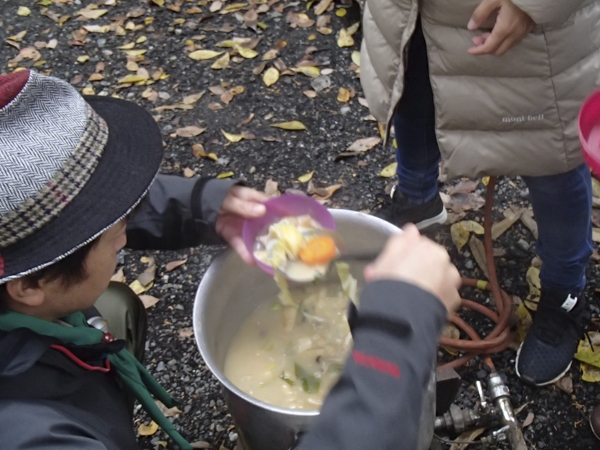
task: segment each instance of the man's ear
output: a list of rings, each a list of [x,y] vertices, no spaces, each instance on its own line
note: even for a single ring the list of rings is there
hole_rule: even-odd
[[[18,279],[9,281],[6,286],[7,293],[12,301],[25,306],[32,307],[40,306],[44,302],[45,296],[43,289],[39,285],[38,283],[31,283],[25,278],[20,278]]]

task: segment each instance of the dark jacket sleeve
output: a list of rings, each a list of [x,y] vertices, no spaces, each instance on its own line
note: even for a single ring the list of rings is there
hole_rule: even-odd
[[[143,249],[172,250],[204,244],[224,244],[215,231],[215,225],[221,205],[229,190],[237,182],[233,180],[221,180],[205,178],[186,178],[170,175],[158,175],[147,194],[137,207],[128,215],[127,228],[127,247],[134,249]]]
[[[340,379],[329,394],[318,417],[307,434],[300,442],[299,450],[361,450],[366,449],[389,450],[415,450],[417,446],[419,421],[421,414],[423,397],[434,367],[439,335],[447,316],[446,310],[439,299],[413,285],[396,281],[378,281],[366,286],[363,292],[359,309],[350,324],[353,331],[354,345]]]

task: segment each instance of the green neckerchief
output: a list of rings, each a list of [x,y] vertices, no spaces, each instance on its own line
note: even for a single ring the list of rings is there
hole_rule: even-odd
[[[123,349],[118,352],[108,354],[107,357],[126,388],[140,403],[156,423],[184,450],[192,449],[191,445],[184,439],[165,416],[150,395],[150,393],[169,408],[178,405],[136,358],[127,349]],[[78,312],[62,319],[72,327],[65,326],[26,315],[10,311],[0,313],[0,330],[8,332],[20,328],[27,328],[38,334],[56,338],[62,342],[78,345],[91,345],[101,343],[104,335],[102,331],[88,326],[83,313]]]

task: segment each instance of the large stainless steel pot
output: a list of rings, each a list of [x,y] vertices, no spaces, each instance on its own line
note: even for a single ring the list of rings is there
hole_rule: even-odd
[[[226,354],[232,339],[246,318],[263,302],[272,300],[278,292],[275,282],[257,268],[246,265],[232,251],[228,250],[215,259],[207,271],[197,290],[194,307],[194,331],[199,350],[207,366],[223,386],[224,397],[230,413],[235,421],[240,442],[244,450],[288,450],[294,448],[298,438],[309,426],[312,420],[318,415],[318,411],[301,411],[277,407],[258,400],[241,391],[224,376],[223,371]],[[337,229],[345,239],[346,252],[350,254],[377,254],[383,247],[390,234],[398,232],[398,228],[378,218],[350,210],[331,210],[336,222]],[[416,450],[427,449],[431,440],[435,415],[435,388],[433,373],[429,393],[424,402],[421,415],[421,444]],[[350,262],[353,275],[361,281],[365,261]]]

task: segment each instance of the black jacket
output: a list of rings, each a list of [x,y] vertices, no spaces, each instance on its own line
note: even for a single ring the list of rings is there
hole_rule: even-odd
[[[370,448],[381,450],[414,450],[417,446],[418,426],[423,395],[433,366],[439,333],[446,317],[446,311],[438,299],[414,286],[396,281],[379,281],[366,286],[361,297],[361,307],[352,321],[354,348],[341,377],[324,404],[320,415],[300,445],[300,450],[354,450]],[[84,348],[64,345],[75,357],[69,357],[49,346],[57,343],[27,330],[17,330],[10,333],[0,333],[0,448],[8,450],[92,450],[135,449],[136,441],[129,409],[113,375],[85,368],[76,361],[103,368],[103,354],[115,349],[106,346],[123,345],[118,342]],[[176,248],[201,243],[203,232],[213,243],[218,239],[211,227],[222,200],[233,182],[225,183],[204,180],[194,181],[173,177],[160,177],[128,221],[128,244],[135,248]]]

